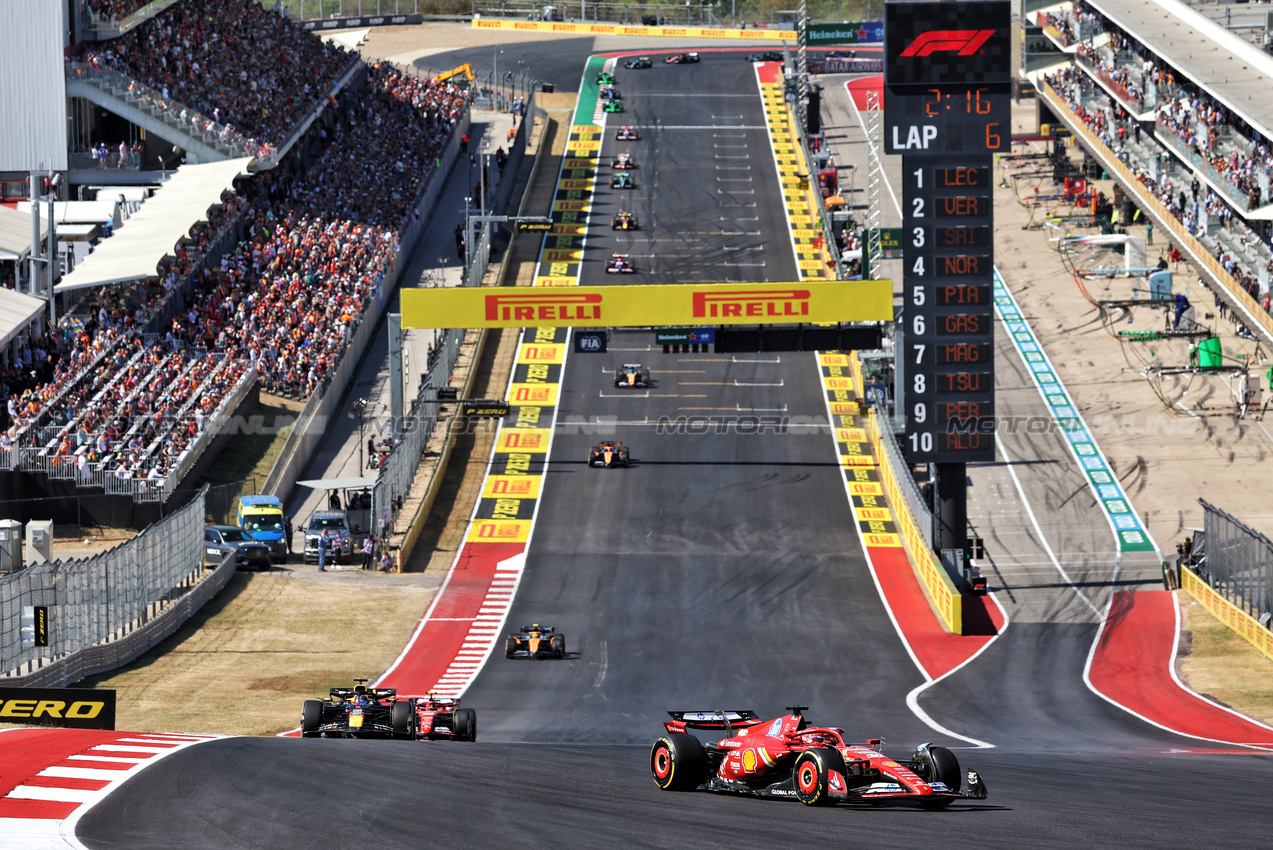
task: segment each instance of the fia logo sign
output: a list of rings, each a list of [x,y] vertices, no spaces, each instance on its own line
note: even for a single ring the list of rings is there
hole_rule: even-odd
[[[574,337],[574,352],[579,353],[607,353],[607,333],[603,331],[597,332],[575,332]]]

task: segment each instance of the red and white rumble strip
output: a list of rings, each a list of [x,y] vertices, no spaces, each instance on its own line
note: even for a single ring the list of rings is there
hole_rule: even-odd
[[[225,736],[207,735],[139,733],[93,730],[19,728],[0,731],[0,845],[27,848],[83,848],[73,834],[79,817],[126,780],[165,757],[184,748]]]

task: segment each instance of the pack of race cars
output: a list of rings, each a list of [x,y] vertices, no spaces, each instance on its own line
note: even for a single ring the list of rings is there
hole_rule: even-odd
[[[957,801],[986,799],[986,783],[975,770],[963,771],[957,757],[947,748],[922,742],[906,760],[884,755],[882,738],[855,743],[838,727],[811,726],[804,715],[805,706],[787,706],[787,714],[766,720],[750,710],[670,711],[664,734],[652,744],[648,758],[655,786],[665,791],[706,791],[772,799],[798,800],[806,806],[833,806],[839,803],[905,802],[934,811]],[[363,679],[353,688],[331,688],[329,698],[304,702],[301,728],[303,737],[476,741],[476,711],[449,697],[399,695],[394,688],[367,688]],[[533,623],[507,635],[505,646],[506,659],[567,659],[565,637],[552,626]],[[627,445],[605,439],[593,445],[586,456],[589,468],[627,468],[631,463]],[[638,363],[625,363],[613,372],[615,388],[650,388],[650,370]],[[612,189],[634,189],[632,153],[620,152],[612,159]],[[607,113],[624,111],[612,72],[597,75]],[[636,267],[627,253],[615,253],[606,260],[606,273],[634,274]],[[612,230],[634,231],[640,229],[636,214],[620,209],[611,219]],[[698,53],[677,53],[664,60],[666,64],[698,63]],[[616,131],[616,140],[635,141],[641,137],[635,126],[623,126]],[[628,68],[649,68],[649,58],[629,60]],[[719,733],[717,740],[701,740],[694,732]]]

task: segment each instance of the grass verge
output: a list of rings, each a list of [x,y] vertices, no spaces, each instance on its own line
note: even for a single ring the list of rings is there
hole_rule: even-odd
[[[1273,662],[1245,640],[1218,620],[1184,591],[1176,591],[1183,616],[1182,627],[1190,635],[1187,642],[1183,640],[1178,664],[1181,677],[1196,691],[1267,724],[1273,725]]]
[[[242,573],[177,632],[132,663],[120,669],[84,680],[76,686],[116,689],[118,700],[117,729],[153,732],[203,732],[242,735],[268,735],[296,727],[303,699],[325,696],[330,687],[351,685],[354,677],[374,678],[397,658],[434,593],[434,587],[406,584],[380,586],[381,576],[350,575],[349,581],[331,582]]]

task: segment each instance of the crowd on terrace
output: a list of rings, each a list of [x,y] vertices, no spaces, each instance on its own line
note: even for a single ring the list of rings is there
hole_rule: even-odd
[[[404,226],[412,222],[414,205],[439,164],[439,155],[468,106],[468,94],[457,87],[403,74],[386,62],[366,68],[366,86],[344,92],[286,164],[241,180],[175,250],[175,257],[159,270],[157,286],[103,289],[90,295],[77,323],[64,323],[55,331],[31,343],[0,378],[5,430],[0,436],[0,449],[15,445],[41,449],[51,475],[65,468],[86,482],[101,475],[162,480],[178,465],[237,384],[254,366],[271,391],[301,398],[329,380],[372,299],[379,297]],[[219,0],[195,43],[229,44],[239,21],[225,22],[225,9],[261,8],[244,0]],[[221,70],[234,78],[278,75],[244,50],[218,53]],[[145,335],[146,323],[174,298],[185,304],[168,327]],[[321,56],[317,70],[306,66],[308,50],[297,50],[291,58],[309,79],[332,69]],[[207,248],[231,229],[238,244],[209,261]],[[209,67],[201,64],[202,77],[192,77],[188,90],[200,89]],[[144,26],[175,26],[162,15]],[[303,39],[318,40],[278,16]],[[180,56],[193,59],[183,39]],[[257,102],[249,98],[242,103],[250,113]],[[291,129],[279,122],[275,131],[286,135]],[[227,120],[242,121],[228,106]]]
[[[1205,246],[1236,283],[1270,313],[1270,292],[1261,289],[1258,266],[1252,265],[1248,253],[1239,255],[1235,248],[1262,245],[1261,262],[1269,275],[1273,275],[1273,246],[1269,246],[1270,222],[1246,222],[1234,209],[1232,202],[1194,179],[1187,185],[1178,185],[1169,177],[1136,158],[1126,140],[1140,135],[1136,121],[1116,102],[1102,96],[1104,108],[1083,105],[1100,91],[1080,69],[1070,66],[1045,78],[1070,109],[1116,157],[1128,165],[1142,183],[1182,225],[1183,229]],[[1195,94],[1183,111],[1173,113],[1175,125],[1193,127],[1194,116],[1201,114],[1200,123],[1207,127],[1223,127],[1225,112],[1206,95]],[[1240,158],[1227,159],[1223,171],[1231,175],[1233,186],[1247,186],[1254,202],[1260,197],[1258,184],[1252,186],[1256,157]],[[1262,167],[1273,167],[1266,141],[1256,148]],[[1197,130],[1190,130],[1190,146],[1199,153]],[[1222,240],[1216,236],[1221,228],[1230,237]]]
[[[117,39],[108,42],[93,56],[161,94],[164,101],[180,104],[212,118],[214,123],[271,148],[285,141],[303,115],[328,91],[352,61],[350,54],[306,32],[283,15],[265,8],[254,0],[177,3]]]

